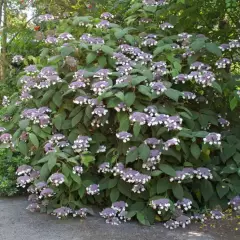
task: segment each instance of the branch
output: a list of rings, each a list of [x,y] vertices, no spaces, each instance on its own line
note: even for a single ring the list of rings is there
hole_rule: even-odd
[[[8,45],[10,45],[14,39],[19,35],[20,32],[23,30],[21,30],[14,35],[13,38],[8,42]],[[36,16],[33,17],[26,22],[26,24],[24,25],[24,29],[28,25],[29,22],[32,21],[34,18],[36,18]],[[37,16],[38,17],[38,16]]]

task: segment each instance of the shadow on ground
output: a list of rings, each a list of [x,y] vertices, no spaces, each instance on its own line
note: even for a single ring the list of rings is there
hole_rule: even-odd
[[[55,217],[44,214],[36,213],[30,213],[25,209],[28,204],[25,198],[12,198],[8,199],[4,198],[0,198],[0,240],[215,240],[228,239],[232,240],[236,239],[240,239],[240,233],[235,230],[235,226],[231,226],[231,230],[224,228],[219,231],[217,227],[213,228],[208,227],[203,229],[197,224],[192,225],[188,228],[184,229],[179,229],[172,231],[166,230],[160,223],[150,227],[145,227],[135,223],[128,223],[117,226],[112,226],[105,223],[104,219],[97,216],[88,218],[83,220],[75,219],[57,220]]]

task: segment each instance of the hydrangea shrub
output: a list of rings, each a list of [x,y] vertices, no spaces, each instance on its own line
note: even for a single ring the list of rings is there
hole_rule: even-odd
[[[116,225],[135,216],[143,224],[152,224],[155,220],[164,221],[167,228],[185,227],[194,219],[198,221],[205,221],[204,209],[211,208],[213,218],[222,218],[222,213],[214,208],[219,205],[224,208],[229,205],[239,209],[239,202],[236,196],[240,193],[239,184],[239,139],[231,132],[231,121],[225,115],[229,110],[229,106],[223,102],[231,78],[230,69],[231,61],[218,43],[214,43],[207,37],[198,33],[187,33],[180,29],[175,29],[173,18],[162,19],[160,11],[167,11],[170,6],[167,1],[145,0],[132,5],[128,13],[139,20],[130,26],[129,17],[121,25],[111,13],[102,13],[101,18],[75,16],[64,20],[56,19],[52,16],[40,16],[46,32],[56,25],[55,35],[46,35],[40,44],[45,45],[35,63],[25,67],[19,79],[20,95],[11,97],[11,103],[7,102],[7,114],[2,118],[3,124],[12,135],[2,134],[0,140],[6,147],[17,145],[23,155],[30,157],[33,168],[29,166],[22,166],[17,170],[19,186],[26,187],[31,197],[30,211],[45,211],[61,218],[69,215],[85,217],[91,211],[85,207],[94,204],[106,208],[100,214],[109,223]],[[236,39],[228,44],[231,49],[239,48]],[[142,21],[143,16],[149,17],[149,21]],[[238,95],[234,85],[231,90]]]

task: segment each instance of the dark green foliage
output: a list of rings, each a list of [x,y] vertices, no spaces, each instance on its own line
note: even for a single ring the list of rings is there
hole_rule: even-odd
[[[29,160],[26,160],[23,156],[16,152],[13,152],[13,153],[9,150],[1,149],[0,152],[0,196],[12,196],[18,194],[19,194],[19,190],[22,191],[21,189],[17,188],[16,183],[16,181],[17,177],[15,173],[19,165],[28,164]]]
[[[17,96],[12,96],[12,103],[6,110],[6,114],[11,116],[13,121],[2,123],[13,135],[13,140],[23,155],[31,158],[31,163],[35,168],[40,170],[40,180],[47,180],[52,173],[59,172],[64,173],[65,179],[64,184],[55,189],[57,193],[50,204],[49,209],[65,205],[74,208],[88,204],[96,204],[100,206],[110,206],[113,201],[123,200],[128,203],[130,210],[129,214],[136,217],[142,224],[148,225],[154,223],[155,213],[148,205],[151,200],[165,197],[174,202],[184,197],[192,200],[195,211],[204,211],[208,208],[219,206],[226,209],[228,200],[240,193],[239,185],[240,181],[240,148],[239,113],[238,109],[239,97],[236,92],[238,84],[235,72],[228,69],[216,69],[215,62],[223,55],[218,46],[224,42],[216,42],[215,32],[199,39],[194,20],[183,21],[183,16],[187,16],[191,9],[184,10],[189,1],[177,1],[178,3],[160,8],[143,6],[140,2],[136,1],[125,14],[126,18],[122,22],[117,18],[117,24],[112,24],[110,30],[103,30],[92,27],[100,20],[92,17],[80,17],[76,16],[57,21],[55,27],[58,34],[69,30],[76,38],[66,47],[51,45],[45,45],[42,54],[31,58],[39,69],[46,66],[53,66],[64,81],[47,89],[31,89],[33,99],[16,107]],[[112,58],[113,52],[117,52],[120,45],[126,43],[135,47],[139,47],[146,52],[153,54],[153,62],[166,61],[169,73],[160,78],[168,90],[159,96],[151,90],[150,83],[154,81],[154,77],[149,65],[135,64],[129,78],[129,82],[116,84],[116,80],[119,76],[115,69],[115,62]],[[151,105],[155,105],[159,114],[167,114],[171,116],[180,116],[183,120],[182,129],[169,132],[166,126],[150,126],[133,123],[129,120],[130,112],[116,112],[114,108],[121,102],[125,104],[135,112],[144,112],[145,108]],[[111,70],[112,74],[108,80],[111,88],[100,96],[94,96],[93,92],[88,87],[72,92],[68,87],[72,81],[72,77],[77,70],[84,69],[86,72],[84,77],[94,80],[93,74],[101,68],[107,68]],[[107,161],[112,169],[118,163],[123,163],[126,168],[132,168],[153,178],[146,185],[146,191],[138,194],[131,191],[133,185],[110,173],[100,175],[97,171],[99,165]],[[193,81],[189,81],[185,85],[174,83],[173,78],[181,73],[190,74],[190,65],[196,61],[200,61],[211,65],[218,79],[212,85],[205,88]],[[90,136],[92,140],[89,150],[76,154],[70,146],[62,149],[56,148],[56,152],[45,155],[43,148],[52,135],[58,132],[64,134],[72,145],[79,135]],[[148,170],[141,167],[150,157],[150,148],[143,140],[153,137],[160,139],[164,142],[174,137],[180,138],[180,144],[163,151],[161,143],[157,148],[162,151],[161,162],[156,164],[156,169]],[[96,97],[105,104],[108,114],[102,118],[110,123],[99,128],[91,125],[93,108],[89,105],[77,105],[72,102],[79,96]],[[27,108],[38,108],[47,105],[52,111],[50,115],[52,124],[45,128],[40,128],[38,124],[19,118],[22,111]],[[189,167],[195,169],[201,167],[210,169],[214,179],[189,179],[181,183],[169,180],[176,176],[176,171]],[[187,31],[193,35],[189,44],[190,49],[195,51],[193,56],[183,59],[182,55],[186,49],[174,49],[171,44],[176,43],[178,38],[178,34]],[[221,134],[222,146],[213,146],[204,143],[203,139],[207,136],[209,132],[216,132]],[[79,37],[85,33],[90,33],[95,36],[104,38],[105,44],[89,44],[79,41]],[[141,46],[142,38],[151,32],[159,36],[157,46],[150,48]],[[93,183],[100,184],[100,194],[96,196],[86,196],[86,188]],[[127,131],[133,135],[130,142],[124,143],[116,138],[116,132]],[[183,101],[183,91],[191,91],[198,95],[199,101],[192,100],[188,101]],[[173,30],[162,31],[159,26],[163,19],[175,25]],[[219,115],[226,117],[231,123],[230,127],[221,127],[218,121]],[[82,164],[84,172],[80,177],[72,173],[72,167]],[[146,16],[154,21],[148,24],[139,24],[139,20]],[[77,61],[76,66],[69,66],[66,59],[70,56]],[[19,137],[23,131],[27,131],[29,137],[25,143]],[[96,153],[100,145],[104,145],[108,148],[106,153]],[[78,26],[82,21],[91,23],[90,27]],[[43,30],[48,30],[52,27],[52,23],[45,23]],[[230,56],[226,54],[229,58],[236,55],[238,51],[231,51]],[[171,215],[167,215],[158,220],[168,220]],[[184,11],[175,17],[173,13],[180,11]],[[135,147],[133,151],[127,152],[130,147]],[[227,41],[228,37],[219,39]],[[203,32],[207,34],[206,28]]]

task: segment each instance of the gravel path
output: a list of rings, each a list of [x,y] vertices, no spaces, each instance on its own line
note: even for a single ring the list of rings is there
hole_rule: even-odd
[[[75,219],[57,220],[55,217],[44,214],[36,213],[31,213],[25,209],[28,203],[25,198],[19,197],[21,198],[0,198],[0,240],[211,240],[226,239],[218,236],[213,233],[209,234],[199,231],[199,226],[185,229],[178,229],[174,231],[170,231],[164,228],[161,224],[157,224],[151,227],[145,227],[135,223],[129,223],[116,226],[105,224],[104,219],[100,218],[97,216],[88,218],[84,220]],[[233,240],[233,237],[227,239],[229,239]]]

